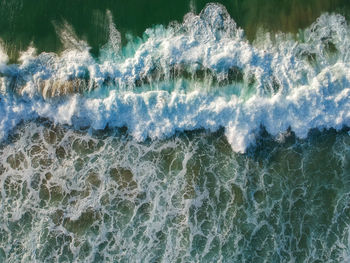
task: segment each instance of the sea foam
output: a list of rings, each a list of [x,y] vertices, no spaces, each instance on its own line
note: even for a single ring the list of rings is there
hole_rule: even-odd
[[[273,36],[269,33],[263,34],[252,44],[245,38],[243,30],[237,27],[222,5],[210,4],[198,15],[191,13],[185,15],[183,23],[171,23],[168,27],[158,26],[146,30],[142,39],[136,39],[120,49],[120,35],[110,18],[111,40],[101,50],[100,57],[95,58],[90,54],[88,45],[76,37],[72,28],[67,25],[59,32],[66,49],[62,54],[46,53],[36,54],[34,47],[21,54],[18,65],[9,65],[7,55],[0,50],[1,101],[0,106],[0,137],[4,140],[18,123],[39,118],[47,118],[55,123],[68,124],[78,129],[82,128],[103,129],[107,127],[127,127],[130,134],[137,140],[164,138],[180,131],[204,128],[213,131],[223,127],[228,140],[235,152],[243,152],[256,140],[260,127],[264,126],[271,135],[276,136],[291,128],[298,137],[305,138],[311,128],[332,128],[339,129],[350,125],[350,72],[349,55],[350,45],[349,26],[343,16],[324,14],[312,25],[295,36],[280,33]]]

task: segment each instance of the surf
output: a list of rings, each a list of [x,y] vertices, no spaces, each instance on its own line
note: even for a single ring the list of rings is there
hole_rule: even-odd
[[[110,41],[101,49],[99,58],[91,55],[88,44],[77,38],[73,28],[67,24],[57,30],[66,49],[59,54],[43,52],[37,55],[34,46],[21,54],[18,64],[8,64],[8,57],[3,50],[0,55],[1,95],[0,137],[3,141],[20,122],[45,118],[55,123],[68,125],[76,129],[102,130],[108,127],[126,127],[131,135],[138,141],[167,138],[179,131],[202,129],[213,131],[224,128],[227,139],[235,152],[243,152],[256,141],[262,126],[277,139],[290,128],[299,138],[305,138],[312,128],[339,130],[350,124],[349,76],[349,27],[345,18],[339,15],[324,14],[313,24],[295,36],[283,33],[272,35],[268,32],[261,34],[253,43],[248,41],[243,30],[239,28],[223,6],[218,4],[208,4],[198,15],[189,12],[181,23],[172,22],[167,26],[159,25],[146,30],[142,38],[130,39],[126,46],[121,46],[120,34],[110,18]]]

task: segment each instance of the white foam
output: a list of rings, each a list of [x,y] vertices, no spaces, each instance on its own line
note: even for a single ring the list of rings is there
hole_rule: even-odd
[[[6,66],[6,65],[8,61],[8,57],[6,53],[0,44],[0,72],[2,72]]]
[[[131,52],[131,43],[112,59],[102,54],[99,60],[92,59],[87,47],[69,48],[60,55],[49,53],[42,53],[37,56],[31,51],[21,56],[21,64],[14,68],[6,65],[7,59],[0,60],[0,70],[4,73],[3,82],[9,93],[1,97],[0,106],[1,110],[0,123],[1,138],[5,138],[11,130],[21,121],[41,117],[48,118],[57,123],[72,125],[77,128],[88,127],[95,129],[103,129],[107,126],[112,127],[126,126],[131,134],[138,140],[163,138],[179,131],[202,128],[213,130],[223,127],[234,151],[243,152],[253,142],[261,125],[265,126],[268,132],[276,136],[291,127],[298,137],[305,137],[311,128],[331,128],[340,129],[345,125],[350,126],[350,85],[349,28],[344,18],[338,15],[323,15],[309,28],[303,32],[304,41],[295,41],[290,36],[281,34],[276,36],[276,43],[272,43],[267,36],[252,46],[244,37],[244,32],[238,28],[222,6],[210,4],[199,15],[187,14],[182,25],[173,25],[166,28],[160,26],[147,30],[142,43]],[[233,84],[225,89],[239,89],[238,95],[220,92],[221,86],[211,83],[211,89],[206,89],[205,81],[199,80],[193,89],[174,89],[174,82],[172,78],[172,68],[183,64],[193,74],[200,69],[207,69],[218,79],[225,79],[230,69],[237,68],[243,72],[244,85]],[[68,81],[75,78],[86,78],[100,88],[93,92],[46,100],[40,95],[41,81]],[[139,79],[149,78],[156,70],[162,73],[162,88],[157,91],[134,86]],[[23,81],[19,89],[21,96],[10,93],[10,80],[15,76]],[[242,95],[249,85],[250,79],[255,79],[254,87],[257,92],[247,97]],[[75,43],[82,43],[69,37],[71,30],[66,25],[65,39],[73,39]],[[114,87],[104,88],[102,84],[111,79]],[[111,30],[118,36],[113,25]]]

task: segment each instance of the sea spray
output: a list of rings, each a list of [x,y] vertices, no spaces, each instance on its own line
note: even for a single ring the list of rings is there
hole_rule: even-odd
[[[120,36],[110,17],[110,44],[104,48],[100,58],[93,58],[86,43],[77,39],[72,28],[65,24],[60,34],[67,49],[60,54],[44,53],[37,55],[32,52],[23,53],[19,65],[6,65],[6,55],[2,55],[2,86],[6,93],[2,96],[1,137],[6,138],[8,134],[19,122],[36,118],[47,118],[56,123],[73,125],[76,129],[89,127],[96,129],[125,126],[136,140],[163,138],[173,135],[177,131],[191,130],[203,128],[214,131],[222,127],[234,151],[242,152],[254,142],[261,126],[275,137],[290,128],[300,137],[305,138],[311,128],[331,128],[340,129],[349,124],[349,27],[344,17],[337,15],[323,15],[300,35],[298,40],[287,34],[278,34],[272,42],[268,34],[262,39],[266,42],[249,43],[245,38],[243,30],[237,27],[223,6],[210,3],[198,16],[192,13],[186,15],[182,24],[173,23],[167,27],[159,26],[146,30],[143,40],[130,51],[130,44],[119,51]],[[111,52],[107,57],[103,52]]]
[[[324,14],[312,25],[297,35],[277,34],[262,30],[254,42],[247,41],[244,31],[238,27],[221,5],[210,4],[198,15],[189,12],[182,23],[174,22],[167,26],[155,26],[147,30],[142,38],[128,36],[128,43],[123,46],[111,12],[106,11],[110,39],[101,48],[99,57],[92,56],[87,41],[78,38],[74,28],[66,22],[56,24],[56,30],[66,48],[60,53],[38,53],[33,45],[21,54],[18,64],[9,64],[6,52],[0,52],[0,255],[0,262],[202,262],[347,262],[350,258],[349,226],[350,214],[350,144],[349,127],[349,26],[343,16]]]

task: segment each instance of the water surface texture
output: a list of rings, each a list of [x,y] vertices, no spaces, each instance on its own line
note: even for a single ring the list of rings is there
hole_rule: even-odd
[[[182,21],[184,15],[190,11],[199,13],[209,1],[205,0],[197,0],[193,1],[185,0],[172,1],[152,0],[146,1],[132,0],[128,1],[116,0],[78,0],[74,1],[66,0],[57,1],[47,0],[3,0],[0,4],[0,36],[4,42],[9,54],[12,59],[18,58],[18,51],[25,50],[32,42],[39,51],[59,51],[63,48],[57,33],[57,27],[66,22],[73,26],[79,37],[87,40],[94,53],[98,53],[100,47],[107,42],[109,34],[109,22],[105,10],[111,10],[116,25],[126,43],[125,33],[141,36],[147,28],[161,24],[165,25],[173,21]],[[222,0],[217,2],[223,4],[237,24],[244,29],[247,36],[250,40],[254,39],[259,28],[264,28],[270,31],[280,31],[296,33],[299,29],[304,28],[316,20],[324,12],[335,12],[348,16],[350,8],[350,3],[346,0],[285,0],[281,1],[275,0],[262,1],[256,0]]]
[[[349,4],[345,1],[226,1],[219,3],[175,1],[128,1],[14,1],[5,1],[0,3],[0,192],[0,262],[350,262],[349,224],[350,220],[350,45]]]

